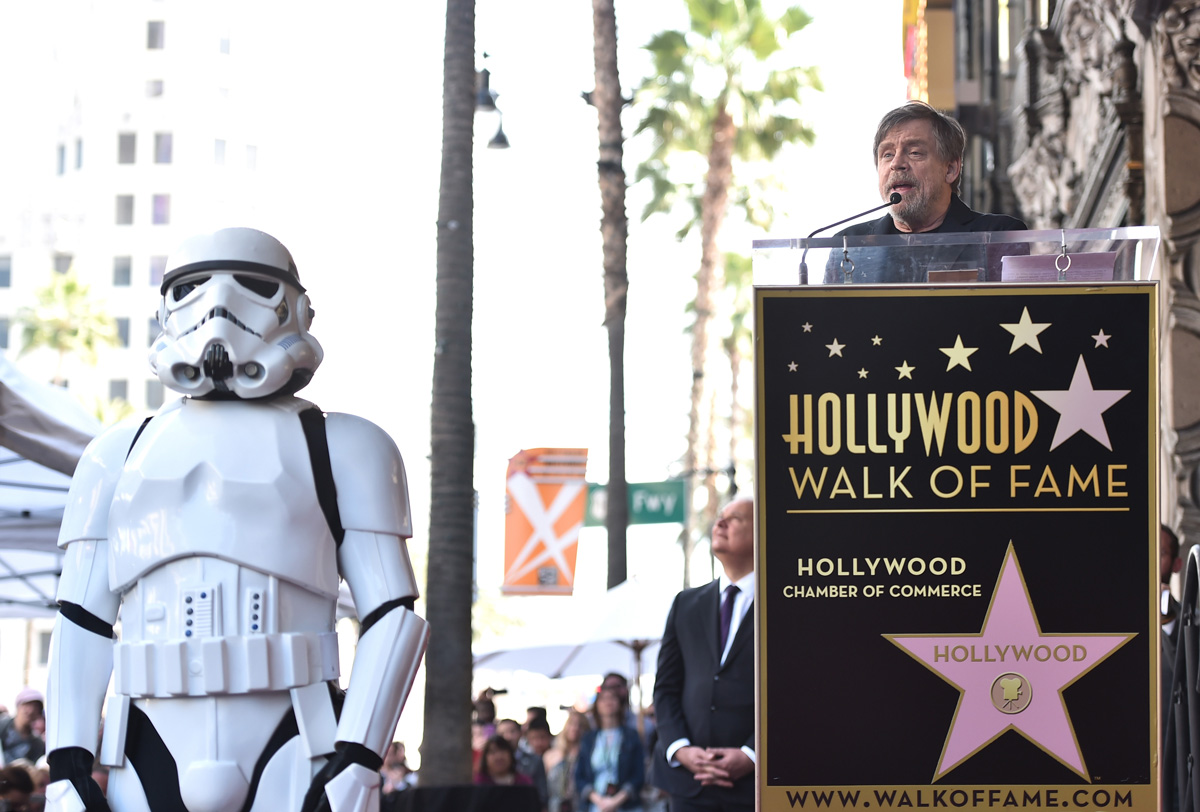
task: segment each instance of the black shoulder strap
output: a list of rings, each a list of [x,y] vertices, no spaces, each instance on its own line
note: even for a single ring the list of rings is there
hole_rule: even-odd
[[[137,430],[127,452],[126,459],[127,461],[137,441],[153,417],[154,416],[146,417]]]
[[[340,548],[345,532],[341,522],[325,427],[325,415],[318,407],[312,406],[300,412],[299,417],[306,439],[319,503],[336,543]]]

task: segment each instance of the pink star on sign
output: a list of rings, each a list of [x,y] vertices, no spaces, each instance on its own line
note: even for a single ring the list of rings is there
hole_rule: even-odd
[[[940,778],[1012,728],[1083,778],[1089,778],[1061,692],[1132,638],[1134,634],[1045,634],[1041,631],[1011,542],[981,632],[974,635],[883,635],[960,691],[960,700],[933,780]]]

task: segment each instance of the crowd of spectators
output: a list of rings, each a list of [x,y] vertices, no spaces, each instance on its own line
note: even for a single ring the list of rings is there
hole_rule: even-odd
[[[9,812],[41,812],[45,805],[45,789],[49,782],[49,771],[45,762],[45,723],[43,694],[31,688],[26,688],[17,693],[12,714],[5,706],[0,706],[0,751],[2,755],[0,771],[0,808]]]
[[[621,674],[608,673],[589,702],[567,708],[567,716],[557,735],[550,729],[545,708],[529,707],[524,724],[512,719],[496,719],[494,692],[488,688],[476,699],[472,730],[476,785],[498,785],[531,786],[536,789],[542,812],[662,812],[666,808],[665,796],[647,782],[647,763],[654,746],[653,708],[640,715],[630,708],[628,682]]]

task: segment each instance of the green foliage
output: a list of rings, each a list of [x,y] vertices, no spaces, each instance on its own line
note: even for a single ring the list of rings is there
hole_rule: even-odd
[[[58,353],[60,357],[70,354],[81,358],[92,365],[97,361],[97,351],[100,346],[118,344],[118,336],[115,321],[90,295],[90,288],[78,280],[75,270],[62,274],[54,274],[48,285],[35,291],[36,304],[32,307],[23,307],[17,312],[16,321],[22,332],[22,345],[19,354],[23,355],[36,348],[48,348]]]
[[[634,135],[649,133],[654,139],[649,159],[638,168],[636,181],[650,180],[651,198],[642,213],[642,221],[655,214],[670,213],[686,201],[689,217],[677,234],[682,238],[699,222],[700,199],[704,191],[704,165],[712,148],[714,123],[723,112],[731,115],[736,131],[734,148],[735,174],[730,203],[744,210],[751,223],[767,227],[773,215],[765,186],[739,185],[737,164],[773,160],[786,144],[812,144],[816,134],[798,116],[802,91],[822,89],[816,68],[780,64],[790,37],[812,21],[802,9],[793,5],[774,20],[766,15],[759,0],[686,0],[691,22],[688,31],[669,30],[655,35],[647,45],[655,73],[642,82],[634,99],[643,113]],[[679,161],[680,153],[692,153],[699,161]]]

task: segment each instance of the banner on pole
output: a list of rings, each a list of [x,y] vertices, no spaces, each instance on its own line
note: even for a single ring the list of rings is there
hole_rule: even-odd
[[[1156,809],[1159,671],[1157,479],[1157,287],[1152,282],[1091,286],[760,289],[757,294],[758,549],[760,642],[759,778],[763,809],[1026,808]]]
[[[574,580],[578,535],[583,525],[587,496],[586,469],[587,449],[539,448],[521,451],[509,461],[506,486],[505,569],[502,592],[506,594],[571,594]]]

